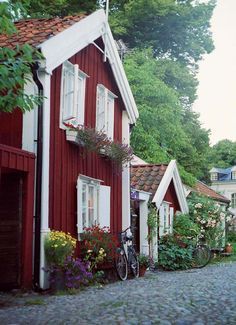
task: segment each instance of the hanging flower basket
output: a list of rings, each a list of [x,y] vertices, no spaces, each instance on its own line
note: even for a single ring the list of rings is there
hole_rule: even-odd
[[[86,150],[90,151],[95,152],[100,155],[110,159],[117,167],[121,167],[128,163],[132,160],[133,154],[132,148],[125,144],[113,141],[107,137],[107,135],[102,131],[97,131],[93,128],[87,127],[80,125],[76,127],[69,124],[65,124],[68,128],[66,131],[66,139],[72,143],[77,144],[75,145],[83,146]]]

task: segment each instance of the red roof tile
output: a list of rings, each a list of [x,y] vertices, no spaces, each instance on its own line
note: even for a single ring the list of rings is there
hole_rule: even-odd
[[[135,165],[131,167],[131,186],[137,190],[140,190],[152,193],[152,198],[156,192],[159,185],[163,177],[168,165],[160,164],[161,165],[153,164],[155,165],[148,164],[144,164],[146,165]]]
[[[35,47],[40,44],[64,30],[66,29],[75,23],[87,16],[83,14],[75,16],[69,16],[62,18],[56,17],[58,18],[40,19],[32,19],[22,20],[15,23],[15,27],[17,28],[18,32],[10,36],[4,34],[0,34],[0,46],[5,47],[14,48],[17,44],[22,45],[27,43]]]
[[[224,203],[228,203],[231,201],[222,195],[220,194],[219,194],[205,184],[199,181],[198,180],[193,188],[193,189],[200,194],[207,196],[217,201],[226,202]]]

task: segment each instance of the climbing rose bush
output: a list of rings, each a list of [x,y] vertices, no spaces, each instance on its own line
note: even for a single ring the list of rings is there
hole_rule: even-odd
[[[206,197],[202,197],[198,195],[193,195],[189,201],[189,212],[191,220],[199,226],[200,232],[199,238],[210,246],[213,247],[221,246],[223,237],[225,222],[227,214],[218,203],[211,199]]]

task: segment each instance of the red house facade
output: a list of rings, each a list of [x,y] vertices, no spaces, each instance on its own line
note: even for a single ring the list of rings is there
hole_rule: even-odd
[[[129,188],[129,170],[126,166],[118,173],[110,159],[98,153],[91,152],[71,139],[71,132],[65,124],[89,128],[104,132],[110,140],[119,143],[129,144],[129,134],[130,124],[134,124],[139,115],[127,80],[104,12],[100,10],[91,15],[49,19],[35,19],[16,23],[19,33],[9,40],[0,39],[0,44],[11,45],[13,41],[18,43],[27,42],[40,50],[45,58],[32,70],[32,81],[27,84],[25,91],[30,94],[38,92],[44,96],[43,103],[32,111],[24,114],[17,111],[12,114],[0,114],[0,144],[0,159],[1,175],[6,174],[1,180],[2,192],[8,178],[6,168],[26,174],[23,184],[26,188],[26,199],[22,201],[26,210],[20,219],[24,226],[20,235],[18,251],[21,266],[15,274],[20,280],[14,286],[29,286],[34,275],[34,285],[44,289],[48,286],[44,271],[45,261],[43,242],[44,237],[50,229],[63,230],[78,238],[84,227],[99,223],[103,226],[109,226],[112,232],[116,233],[129,224],[130,217]],[[28,167],[18,167],[17,158],[15,158],[17,166],[3,162],[1,153],[6,146],[8,151],[28,158]],[[9,249],[0,240],[0,252]],[[32,248],[33,237],[35,244],[33,255]],[[10,123],[16,127],[5,128]],[[24,259],[25,255],[29,256],[26,264]],[[2,236],[8,236],[3,230]],[[36,231],[33,236],[33,226]],[[34,273],[31,267],[34,263]],[[34,178],[34,166],[36,171]],[[25,247],[21,244],[25,241]]]

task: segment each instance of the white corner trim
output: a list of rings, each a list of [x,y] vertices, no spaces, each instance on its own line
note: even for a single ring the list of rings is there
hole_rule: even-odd
[[[49,170],[50,148],[50,96],[51,80],[51,76],[45,72],[39,72],[39,78],[43,86],[44,93],[43,106],[43,145],[42,168],[42,190],[41,194],[42,198],[41,202],[41,229],[49,229]]]
[[[152,201],[153,202],[155,203],[157,208],[159,209],[161,205],[167,190],[172,179],[173,179],[173,181],[179,203],[181,210],[181,212],[186,213],[188,212],[188,205],[186,199],[182,182],[178,172],[177,165],[175,160],[171,160],[161,181],[160,185],[159,185],[157,190]]]
[[[90,44],[94,42],[97,38],[102,37],[104,42],[106,41],[106,52],[119,89],[127,111],[131,124],[135,123],[138,116],[138,111],[121,61],[109,26],[106,17],[104,10],[101,9],[82,19],[62,32],[42,43],[39,47],[45,58],[46,69],[49,73],[69,58]]]

